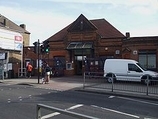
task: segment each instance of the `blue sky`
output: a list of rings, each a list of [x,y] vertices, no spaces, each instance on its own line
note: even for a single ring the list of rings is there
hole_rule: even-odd
[[[31,33],[30,40],[30,45],[39,39],[41,43],[44,39],[45,40],[65,27],[77,19],[80,14],[83,14],[86,18],[90,20],[95,19],[99,19],[104,18],[122,33],[130,32],[131,37],[144,36],[158,36],[158,0],[0,0],[0,14],[6,17],[18,25],[22,24],[26,24],[26,29]]]

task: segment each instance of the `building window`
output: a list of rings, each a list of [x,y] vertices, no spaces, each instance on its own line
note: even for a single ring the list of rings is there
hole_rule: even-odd
[[[66,70],[72,70],[72,63],[66,63]]]
[[[61,56],[57,57],[54,57],[53,62],[54,68],[59,69],[66,69],[66,61],[64,55],[63,57]]]
[[[139,52],[139,62],[144,68],[149,69],[156,69],[156,52],[152,51],[142,51],[144,52]]]

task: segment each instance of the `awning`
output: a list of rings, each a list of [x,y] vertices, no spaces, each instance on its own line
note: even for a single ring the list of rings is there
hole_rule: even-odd
[[[67,49],[92,49],[93,47],[93,43],[91,42],[71,42],[67,47]]]

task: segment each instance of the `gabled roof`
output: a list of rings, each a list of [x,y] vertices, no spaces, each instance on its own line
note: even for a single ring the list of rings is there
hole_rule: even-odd
[[[96,26],[90,21],[82,14],[70,25],[69,29],[68,27],[68,32],[70,32],[73,31],[71,32],[78,31],[93,30],[97,30]]]
[[[78,21],[79,19],[83,20],[90,26],[92,30],[96,30],[96,31],[101,37],[102,38],[114,38],[125,37],[124,35],[113,26],[108,22],[104,19],[89,20],[86,18],[81,14],[75,21],[66,27],[62,29],[62,30],[58,32],[54,35],[47,39],[47,40],[54,41],[59,41],[64,40],[66,35],[67,35],[67,33],[72,31],[75,28],[76,24],[80,21]]]
[[[22,32],[28,34],[30,34],[30,32],[29,32],[25,29],[19,26],[13,22],[2,15],[0,13],[0,27],[5,29],[10,30],[17,32]],[[23,25],[24,25],[24,24],[23,23]]]
[[[89,20],[97,27],[97,31],[98,33],[101,37],[102,38],[114,38],[121,37],[125,37],[122,33],[113,26],[107,21],[104,19],[98,19],[94,20]]]
[[[68,32],[67,30],[71,24],[69,25],[58,32],[52,36],[47,39],[47,40],[52,41],[63,41],[65,38]]]

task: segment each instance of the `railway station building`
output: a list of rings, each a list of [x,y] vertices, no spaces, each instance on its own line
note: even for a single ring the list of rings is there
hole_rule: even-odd
[[[133,59],[139,61],[141,65],[150,70],[157,71],[158,73],[158,36],[154,36],[130,37],[130,32],[122,33],[110,23],[104,19],[100,19],[88,20],[82,13],[76,20],[55,34],[51,36],[44,41],[48,41],[50,46],[49,53],[40,53],[40,59],[44,62],[48,63],[52,67],[55,72],[55,76],[62,76],[83,75],[83,71],[98,72],[103,72],[103,68],[104,62],[107,58],[114,58]],[[29,47],[25,47],[24,52],[24,59],[32,58],[31,60],[36,63],[37,58],[37,54],[34,54],[33,47],[27,48]]]

